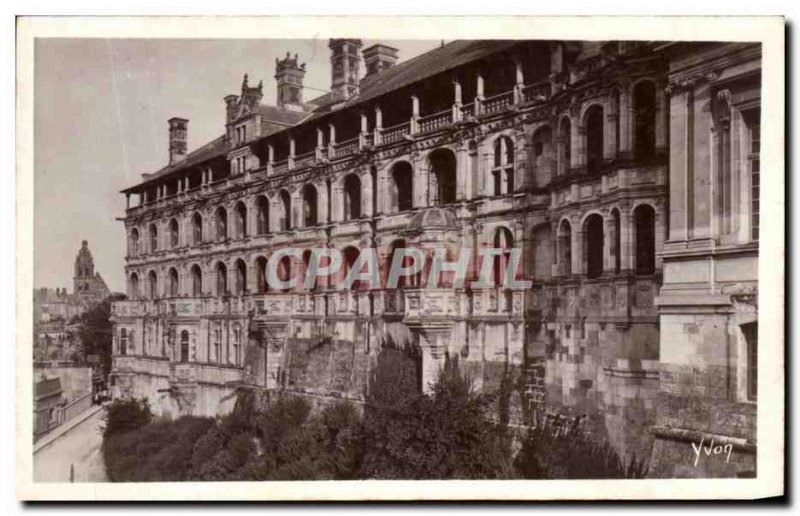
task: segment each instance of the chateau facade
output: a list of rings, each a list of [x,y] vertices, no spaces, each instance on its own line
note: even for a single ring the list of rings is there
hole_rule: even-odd
[[[446,356],[457,356],[481,390],[513,385],[511,419],[524,423],[545,405],[584,420],[590,428],[611,440],[623,454],[650,455],[655,434],[648,429],[676,426],[659,404],[685,400],[706,388],[673,389],[683,375],[724,377],[743,393],[753,381],[746,351],[732,363],[688,362],[684,352],[719,357],[702,342],[716,339],[717,322],[734,332],[755,320],[754,270],[744,271],[757,257],[757,178],[750,153],[737,142],[752,115],[743,114],[722,132],[708,131],[732,104],[749,110],[758,105],[758,90],[716,87],[717,82],[752,81],[759,45],[725,44],[680,45],[634,42],[456,41],[399,64],[397,50],[381,44],[363,50],[360,39],[331,40],[332,92],[307,102],[303,98],[304,65],[291,55],[276,62],[277,107],[262,104],[263,84],[251,86],[246,75],[239,94],[224,97],[225,134],[190,153],[186,149],[188,119],[169,119],[169,164],[123,192],[128,200],[126,212],[128,300],[113,303],[113,395],[147,397],[157,413],[215,415],[232,409],[237,388],[280,389],[320,396],[362,399],[377,355],[385,348],[402,350],[419,365],[421,390],[427,388]],[[522,249],[519,278],[532,281],[531,288],[475,287],[480,261],[470,261],[465,289],[409,278],[395,289],[355,287],[345,291],[334,277],[307,288],[273,291],[266,283],[266,264],[273,252],[286,246],[304,250],[301,260],[282,259],[278,273],[283,280],[304,273],[312,248],[338,248],[348,270],[363,249],[376,248],[385,279],[394,248],[414,247],[429,257],[443,249],[453,261],[461,249]],[[710,259],[724,263],[725,281],[705,303],[696,293],[709,288],[693,263]],[[501,278],[509,262],[504,250],[492,266],[494,278]],[[660,447],[686,441],[667,430],[657,434]],[[727,179],[729,195],[709,186],[723,174]],[[707,87],[686,79],[701,74]]]

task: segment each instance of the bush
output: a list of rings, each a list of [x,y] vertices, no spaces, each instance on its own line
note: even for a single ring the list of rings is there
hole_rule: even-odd
[[[618,455],[612,446],[605,441],[596,440],[581,431],[577,424],[564,428],[551,424],[545,424],[537,428],[529,430],[515,459],[514,464],[518,473],[522,478],[533,479],[601,479],[644,478],[647,472],[645,465],[634,457],[626,464]]]
[[[126,398],[128,399],[117,399],[108,405],[105,417],[105,425],[103,428],[103,435],[104,437],[127,432],[140,428],[150,422],[152,418],[152,414],[147,399]]]
[[[488,417],[492,399],[473,392],[470,380],[460,372],[457,360],[446,360],[430,397],[398,389],[396,379],[400,373],[394,368],[377,366],[370,391],[374,395],[368,399],[360,442],[359,478],[416,479],[431,479],[508,478],[512,473],[509,442],[504,438],[505,432]]]

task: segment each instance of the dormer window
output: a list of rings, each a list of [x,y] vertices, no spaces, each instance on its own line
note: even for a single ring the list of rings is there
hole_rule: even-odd
[[[247,126],[243,125],[236,128],[236,143],[240,145],[241,144],[245,143],[247,139],[246,134],[246,127]]]

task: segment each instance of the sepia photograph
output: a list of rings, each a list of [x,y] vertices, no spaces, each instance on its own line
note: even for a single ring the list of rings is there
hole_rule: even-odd
[[[484,21],[488,29],[402,33],[353,22],[348,32],[256,19],[222,22],[186,19],[169,24],[132,18],[116,20],[23,19],[19,34],[21,143],[30,152],[20,174],[29,222],[30,272],[17,293],[26,330],[18,332],[17,384],[19,460],[25,463],[27,499],[181,499],[196,493],[207,499],[487,499],[748,497],[783,494],[783,19],[774,17],[687,23],[683,32],[655,19],[606,20],[587,33],[585,20],[559,19],[539,34],[536,24]],[[433,480],[467,481],[461,490],[425,491]],[[291,490],[299,486],[328,485],[314,495]],[[609,479],[625,493],[590,485]]]

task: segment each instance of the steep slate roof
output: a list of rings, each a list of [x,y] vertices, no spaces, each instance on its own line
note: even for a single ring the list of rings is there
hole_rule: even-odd
[[[359,85],[359,94],[345,101],[338,110],[365,102],[432,76],[493,54],[518,44],[519,40],[457,40],[439,47],[370,76],[362,78]],[[327,93],[306,103],[311,112],[298,112],[267,105],[258,106],[262,116],[262,138],[278,133],[290,127],[322,117],[332,112],[332,107],[338,103],[331,102],[331,94]],[[154,173],[144,176],[144,180],[122,191],[122,193],[130,193],[155,180],[197,164],[218,157],[226,155],[230,148],[224,134],[211,142],[189,153],[185,159],[171,166],[166,166]]]
[[[521,42],[517,40],[457,40],[432,50],[370,76],[361,79],[359,86],[359,94],[347,100],[342,107],[348,107],[374,99],[380,96],[440,73],[488,56],[496,52],[504,50]],[[331,102],[329,93],[310,101],[318,106],[312,119],[331,112],[331,107],[336,104]]]

